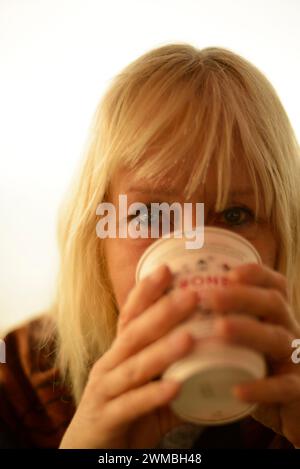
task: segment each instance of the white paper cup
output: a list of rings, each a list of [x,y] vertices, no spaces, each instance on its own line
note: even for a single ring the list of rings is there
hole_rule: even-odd
[[[201,304],[201,295],[203,291],[216,286],[230,287],[227,275],[230,270],[238,265],[246,263],[261,263],[260,257],[252,244],[242,237],[225,229],[206,227],[204,231],[204,246],[199,249],[186,249],[186,238],[163,237],[151,245],[142,255],[136,269],[136,282],[149,274],[161,264],[167,264],[173,273],[174,278],[172,288],[190,288],[196,290],[199,296],[198,308],[179,328],[186,328],[199,339],[193,352],[186,357],[174,363],[163,373],[163,378],[178,380],[183,383],[179,395],[171,402],[171,406],[175,413],[185,420],[195,423],[207,425],[220,425],[238,420],[252,412],[256,406],[240,401],[233,396],[231,390],[234,385],[253,379],[263,378],[266,373],[266,364],[263,356],[255,351],[245,347],[227,344],[213,337],[211,333],[214,317],[214,312],[203,308]]]

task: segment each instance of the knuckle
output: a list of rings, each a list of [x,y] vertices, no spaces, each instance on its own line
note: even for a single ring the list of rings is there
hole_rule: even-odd
[[[121,347],[123,353],[128,353],[137,346],[138,342],[138,339],[136,335],[132,329],[131,325],[129,324],[127,328],[123,331],[122,332],[119,337],[119,347]]]
[[[282,308],[285,304],[283,298],[281,294],[277,289],[272,288],[270,289],[269,290],[269,300],[270,302],[274,308],[278,309]]]
[[[119,336],[123,329],[129,321],[129,315],[127,311],[122,311],[119,316],[117,323],[117,336]]]
[[[130,300],[129,296],[131,295],[131,291],[125,303],[121,309],[120,311],[119,318],[119,322],[124,322],[129,315],[130,311]]]
[[[124,380],[132,386],[136,385],[142,381],[144,372],[141,358],[138,354],[134,360],[130,360],[124,367],[122,372]]]
[[[287,278],[282,274],[278,272],[277,271],[278,277],[278,278],[281,288],[283,292],[286,297],[288,296],[288,285]]]
[[[138,341],[136,335],[132,329],[131,324],[129,324],[126,328],[120,331],[113,343],[110,349],[114,356],[114,360],[109,360],[110,365],[116,360],[120,357],[125,357],[130,356],[132,351],[136,346]],[[111,368],[111,366],[108,367]]]
[[[112,391],[111,387],[107,381],[107,379],[103,378],[102,378],[100,382],[99,378],[94,377],[89,383],[89,395],[94,397],[92,398],[99,403],[103,403],[111,399],[111,391]]]
[[[104,370],[104,363],[106,356],[106,352],[102,357],[95,362],[92,366],[89,373],[89,378],[92,380],[99,377],[99,375],[103,374]]]
[[[90,372],[88,376],[88,379],[87,384],[89,388],[92,392],[95,390],[96,385],[98,376],[97,377],[96,369],[93,368]]]
[[[122,325],[126,323],[130,317],[132,308],[131,303],[132,305],[132,300],[135,294],[135,287],[132,289],[131,289],[127,296],[126,300],[123,306],[120,310],[119,316],[118,319],[118,324]]]
[[[99,381],[101,381],[101,388],[102,392],[105,387],[105,381],[104,376],[102,372],[102,370],[101,369],[99,374],[99,367],[98,362],[96,362],[91,369],[89,373],[87,383],[87,387],[92,395],[94,395],[98,394],[99,390]]]

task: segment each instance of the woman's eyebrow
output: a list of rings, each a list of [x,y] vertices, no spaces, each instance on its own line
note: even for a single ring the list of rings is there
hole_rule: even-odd
[[[232,196],[249,196],[249,195],[253,196],[255,193],[253,188],[251,187],[243,187],[245,188],[235,189],[229,190],[229,194]]]

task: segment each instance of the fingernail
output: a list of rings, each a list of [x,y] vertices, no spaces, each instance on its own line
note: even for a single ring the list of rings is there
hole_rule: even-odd
[[[245,401],[249,401],[249,397],[247,394],[247,388],[244,386],[238,385],[231,387],[231,391],[234,397],[240,400]]]
[[[228,279],[231,281],[238,281],[239,277],[238,273],[234,270],[230,271],[227,275]]]
[[[162,381],[160,384],[161,391],[167,394],[172,393],[170,394],[176,393],[178,392],[181,386],[181,383],[176,381],[166,380],[162,380]]]
[[[170,345],[174,346],[175,350],[173,351],[179,352],[182,346],[184,348],[193,341],[194,339],[190,333],[186,330],[180,330],[172,334],[170,338]]]
[[[159,283],[164,277],[168,268],[166,264],[163,264],[161,265],[155,269],[155,271],[151,274],[151,278],[154,282],[158,282]]]

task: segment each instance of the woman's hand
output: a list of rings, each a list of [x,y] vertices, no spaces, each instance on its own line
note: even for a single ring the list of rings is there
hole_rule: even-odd
[[[150,276],[144,279],[132,289],[119,317],[116,338],[111,347],[93,366],[80,403],[70,424],[62,440],[60,448],[134,448],[155,447],[165,433],[182,422],[171,411],[168,404],[178,393],[181,384],[171,381],[155,380],[169,365],[188,354],[193,348],[194,340],[188,332],[173,330],[194,311],[197,303],[197,296],[196,292],[176,290],[164,295],[171,283],[172,275],[167,266],[162,266]]]
[[[228,342],[247,346],[265,354],[269,367],[269,375],[265,378],[234,387],[234,393],[239,399],[259,404],[252,415],[263,424],[286,437],[295,447],[300,447],[300,364],[294,364],[291,358],[293,352],[292,341],[300,338],[300,326],[296,321],[292,310],[287,298],[287,285],[285,277],[277,272],[265,266],[254,264],[246,264],[232,270],[230,277],[232,284],[229,288],[220,288],[212,290],[205,299],[208,305],[223,317],[217,319],[216,327],[217,335]]]

